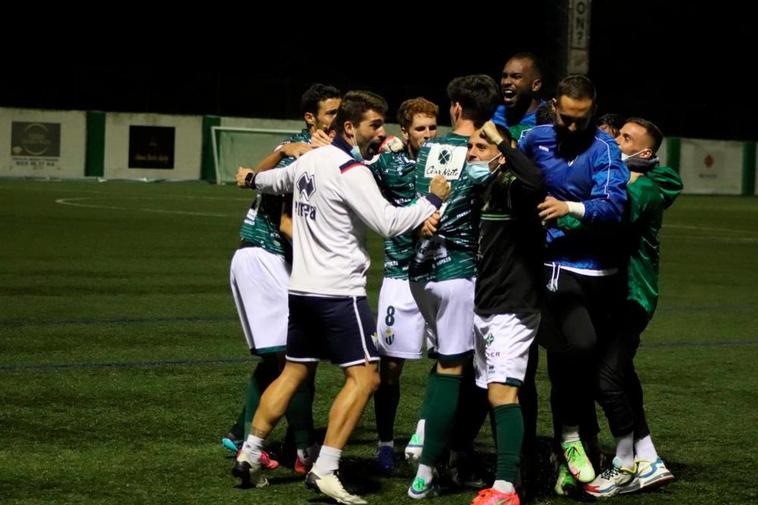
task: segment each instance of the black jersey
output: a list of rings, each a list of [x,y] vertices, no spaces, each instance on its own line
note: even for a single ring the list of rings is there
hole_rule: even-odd
[[[507,313],[534,313],[540,311],[541,293],[544,287],[543,272],[543,257],[545,233],[538,216],[537,206],[545,197],[542,173],[523,153],[513,149],[505,141],[498,146],[508,160],[494,175],[485,189],[481,214],[478,256],[478,274],[475,291],[475,312],[483,316]]]

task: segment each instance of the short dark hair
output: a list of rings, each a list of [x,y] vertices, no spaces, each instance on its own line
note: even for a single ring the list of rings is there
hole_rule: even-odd
[[[619,114],[615,113],[607,113],[600,116],[597,120],[597,125],[602,126],[604,125],[610,128],[616,134],[612,136],[617,136],[620,130],[626,122],[625,117]]]
[[[315,115],[318,114],[320,102],[332,98],[340,98],[341,94],[339,89],[331,85],[319,83],[313,83],[303,94],[300,101],[301,111],[304,115],[307,111]]]
[[[580,74],[573,74],[563,78],[558,84],[556,94],[556,100],[560,100],[563,95],[576,100],[591,99],[594,105],[596,101],[596,90],[594,85],[588,77]]]
[[[549,102],[544,102],[536,109],[535,115],[536,125],[553,124],[555,117],[555,112],[551,103]]]
[[[413,117],[417,114],[424,114],[430,116],[438,117],[439,113],[439,107],[432,102],[422,97],[417,97],[403,101],[397,111],[397,119],[400,126],[407,129],[413,123]]]
[[[541,79],[544,75],[543,68],[543,64],[541,60],[535,53],[528,51],[522,51],[514,54],[505,62],[512,60],[516,60],[529,59],[532,63],[532,67],[537,75],[537,77]]]
[[[626,123],[633,123],[638,125],[644,128],[648,134],[653,140],[654,144],[652,149],[656,154],[662,143],[663,139],[663,135],[661,130],[652,122],[642,118],[633,117],[626,120]]]
[[[369,91],[350,91],[343,96],[334,121],[334,128],[338,134],[344,133],[344,125],[346,121],[350,121],[353,125],[357,126],[360,122],[367,111],[372,110],[384,116],[388,110],[388,105],[385,99],[377,94]]]
[[[481,128],[486,121],[491,118],[500,101],[500,95],[498,87],[493,78],[484,74],[478,74],[454,78],[447,86],[447,95],[452,103],[458,102],[463,109],[462,118],[474,121],[475,128]]]

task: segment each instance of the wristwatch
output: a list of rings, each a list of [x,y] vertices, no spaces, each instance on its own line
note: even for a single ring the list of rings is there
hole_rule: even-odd
[[[254,189],[255,172],[249,172],[245,177],[245,186],[249,188]]]

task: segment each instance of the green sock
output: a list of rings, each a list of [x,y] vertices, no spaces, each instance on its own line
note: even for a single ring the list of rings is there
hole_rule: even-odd
[[[286,416],[289,429],[291,432],[296,449],[305,449],[310,446],[313,427],[312,407],[314,395],[314,390],[313,386],[309,381],[300,386],[291,400],[286,411]]]
[[[427,418],[425,417],[431,413],[430,401],[429,388],[427,387],[420,411],[419,420]],[[431,377],[438,375],[436,368],[436,361],[429,373],[430,379],[431,381]]]
[[[259,404],[261,396],[270,383],[277,377],[278,373],[276,364],[265,360],[259,362],[251,376],[247,387],[245,401],[244,432],[244,438],[246,439],[250,433],[252,420]]]
[[[516,404],[506,404],[492,408],[492,417],[494,418],[497,460],[496,479],[513,483],[517,482],[519,475],[520,455],[524,432],[523,418],[520,405]]]
[[[246,406],[243,406],[239,415],[236,421],[232,427],[228,430],[229,434],[233,435],[236,440],[243,440],[245,437],[245,424]]]
[[[475,383],[473,374],[464,374],[460,397],[452,433],[450,437],[450,450],[465,452],[472,450],[474,441],[479,433],[488,413],[490,408],[486,389],[479,388]]]
[[[427,411],[425,424],[424,445],[420,463],[433,467],[442,455],[447,445],[453,424],[460,394],[462,377],[458,375],[431,374],[429,378],[426,391]]]

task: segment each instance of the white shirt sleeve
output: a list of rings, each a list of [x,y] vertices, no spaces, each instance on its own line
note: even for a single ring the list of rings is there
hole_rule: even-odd
[[[295,169],[297,165],[297,160],[286,167],[278,169],[271,169],[258,173],[255,177],[255,190],[264,194],[275,194],[279,195],[288,193],[292,193],[294,186],[294,179]]]
[[[427,198],[421,198],[411,205],[404,207],[396,207],[389,203],[382,195],[369,169],[363,165],[356,165],[341,174],[344,199],[349,206],[366,225],[374,231],[384,237],[393,237],[404,233],[420,225],[438,209]]]

